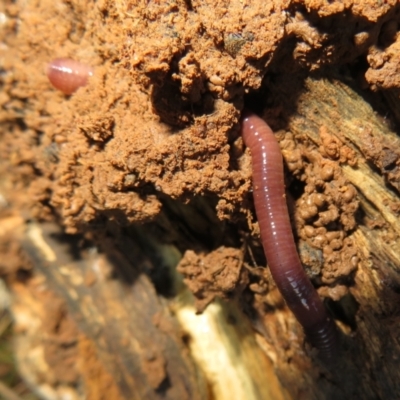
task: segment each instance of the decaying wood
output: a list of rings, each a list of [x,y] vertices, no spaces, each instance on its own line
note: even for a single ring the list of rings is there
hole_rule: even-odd
[[[27,224],[21,239],[22,247],[35,265],[36,275],[44,276],[47,285],[65,300],[72,317],[85,337],[89,338],[105,371],[113,376],[113,384],[117,387],[120,398],[133,399],[169,398],[174,399],[210,399],[211,393],[221,400],[237,396],[252,399],[280,399],[283,391],[273,373],[271,363],[259,350],[251,328],[235,306],[223,305],[216,301],[203,315],[197,316],[191,296],[186,290],[180,290],[178,298],[169,304],[159,298],[146,275],[142,274],[116,249],[109,250],[108,256],[98,254],[94,247],[81,252],[76,238],[65,235],[53,224],[33,224]],[[132,241],[131,251],[137,258],[136,266],[148,262]],[[159,259],[169,251],[161,246],[157,248]],[[272,376],[269,385],[261,385],[267,375]],[[192,355],[183,347],[186,340]],[[89,386],[82,395],[92,393]],[[87,373],[83,369],[82,377]],[[207,387],[211,384],[212,391]]]
[[[21,244],[33,261],[38,271],[45,276],[48,283],[67,303],[72,316],[82,331],[95,345],[99,357],[108,372],[113,376],[123,399],[156,399],[161,398],[157,391],[165,391],[162,398],[188,398],[198,399],[203,398],[206,391],[201,375],[195,369],[192,361],[182,346],[179,327],[158,298],[152,285],[144,274],[136,274],[126,258],[117,252],[108,256],[112,259],[97,253],[95,248],[88,248],[86,254],[81,252],[73,237],[64,236],[54,224],[42,225],[30,224],[27,228]]]

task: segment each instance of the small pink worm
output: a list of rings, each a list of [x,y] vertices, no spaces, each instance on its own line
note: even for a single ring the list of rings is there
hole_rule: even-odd
[[[335,323],[329,316],[321,300],[304,271],[297,252],[291,227],[285,196],[283,161],[280,148],[272,130],[262,119],[250,112],[245,112],[242,121],[242,135],[245,145],[251,150],[253,177],[253,192],[256,214],[258,219],[263,246],[272,276],[285,301],[303,328],[307,337],[313,346],[317,348],[323,359],[333,359],[337,348],[338,334]]]
[[[72,94],[79,88],[85,86],[88,82],[89,77],[93,75],[93,71],[92,67],[69,58],[57,58],[50,62],[47,67],[47,76],[51,84],[57,89],[68,95]]]

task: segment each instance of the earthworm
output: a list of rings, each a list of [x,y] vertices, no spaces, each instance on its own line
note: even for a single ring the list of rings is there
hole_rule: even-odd
[[[57,89],[68,95],[72,94],[79,88],[85,86],[88,82],[88,78],[93,75],[93,71],[92,67],[75,60],[67,58],[57,58],[50,62],[47,67],[47,76],[51,84]]]
[[[322,359],[334,359],[338,336],[336,325],[327,312],[322,301],[307,276],[303,268],[297,252],[291,226],[287,205],[285,199],[283,160],[280,148],[272,130],[263,120],[254,114],[246,111],[243,116],[241,130],[244,143],[251,150],[253,178],[253,192],[255,209],[259,224],[262,243],[264,250],[273,279],[291,311],[302,326],[308,339],[314,347],[318,349]]]

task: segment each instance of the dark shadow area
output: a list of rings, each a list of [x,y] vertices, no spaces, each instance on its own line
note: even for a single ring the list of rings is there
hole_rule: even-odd
[[[335,319],[340,321],[351,328],[352,331],[355,332],[357,328],[356,318],[357,312],[359,305],[351,294],[350,291],[338,301],[334,301],[330,299],[325,300],[325,304]]]

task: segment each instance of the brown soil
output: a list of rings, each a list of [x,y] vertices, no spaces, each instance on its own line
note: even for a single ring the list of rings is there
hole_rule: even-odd
[[[320,126],[318,144],[287,128],[291,110],[283,109],[283,97],[294,105],[303,89],[304,78],[315,72],[326,77],[338,73],[343,80],[350,79],[361,90],[400,89],[400,8],[397,1],[347,0],[342,2],[281,0],[265,1],[157,1],[104,0],[96,1],[4,1],[0,6],[0,177],[0,211],[4,230],[0,232],[0,250],[8,259],[0,262],[0,271],[14,292],[26,299],[36,293],[38,283],[24,281],[33,271],[7,225],[18,218],[59,223],[69,232],[101,243],[100,232],[117,225],[119,230],[134,224],[155,223],[154,235],[164,243],[173,244],[184,254],[178,268],[198,300],[198,310],[202,310],[216,297],[235,299],[245,311],[252,309],[254,326],[268,341],[281,346],[278,358],[297,362],[305,355],[282,332],[293,331],[300,338],[301,330],[291,318],[266,269],[251,197],[251,158],[240,137],[239,120],[244,104],[265,116],[277,133],[287,168],[288,201],[301,259],[322,296],[336,302],[349,295],[349,287],[361,279],[356,273],[358,264],[366,258],[354,239],[360,201],[356,189],[343,172],[342,165],[357,166],[359,156],[342,134]],[[78,379],[70,367],[82,352],[90,364],[91,345],[79,336],[63,305],[50,290],[41,292],[37,302],[46,306],[39,325],[51,343],[44,346],[43,360],[53,367],[51,384],[66,385]],[[46,63],[57,57],[69,57],[93,66],[95,72],[88,85],[67,97],[50,86],[45,73]],[[364,130],[362,154],[399,191],[399,170],[386,168],[399,161],[391,143],[383,143]],[[265,330],[273,309],[289,321],[282,331]],[[83,379],[89,382],[97,374],[111,380],[94,359]],[[179,230],[167,215],[192,221],[187,231]],[[185,211],[185,204],[192,205],[197,201],[207,206],[194,206],[207,223]],[[155,388],[159,383],[158,368],[152,368]],[[88,398],[108,398],[94,389]],[[350,333],[352,326],[344,322],[341,330]],[[119,390],[112,386],[110,391],[115,399]],[[25,274],[21,285],[21,269]]]

